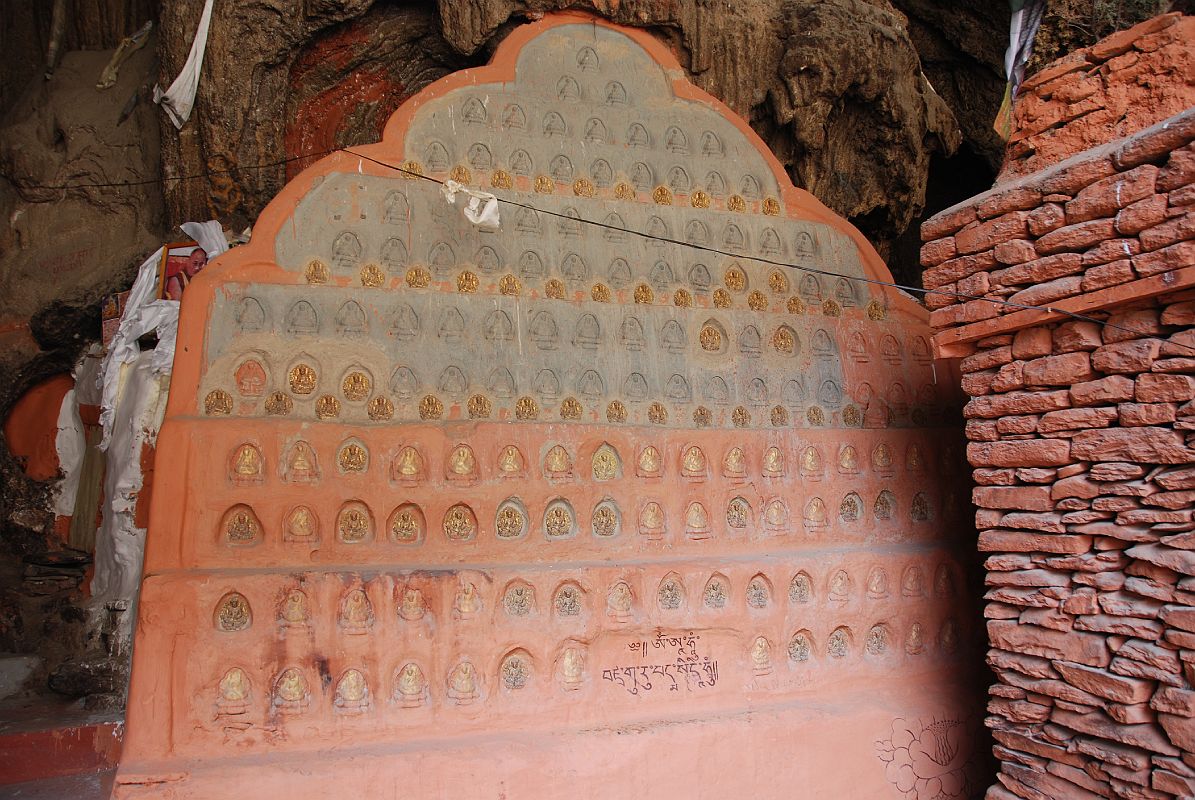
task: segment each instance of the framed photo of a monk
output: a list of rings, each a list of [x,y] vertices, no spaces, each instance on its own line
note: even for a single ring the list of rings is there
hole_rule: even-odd
[[[162,299],[181,300],[183,292],[193,277],[207,265],[207,253],[194,242],[177,242],[167,246],[160,273],[161,277],[161,289],[159,295]]]

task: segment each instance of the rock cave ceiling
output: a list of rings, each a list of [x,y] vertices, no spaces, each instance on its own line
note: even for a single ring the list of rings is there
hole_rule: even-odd
[[[734,4],[629,2],[617,5],[483,0],[403,7],[353,0],[323,3],[302,17],[284,12],[282,0],[216,9],[191,135],[182,137],[165,130],[162,166],[167,175],[231,169],[228,175],[190,183],[166,193],[171,218],[211,216],[246,224],[305,162],[263,171],[236,168],[376,140],[385,120],[398,103],[443,74],[486,61],[495,46],[514,27],[546,10],[582,6],[616,22],[647,28],[670,45],[695,82],[750,121],[798,182],[837,212],[857,222],[881,252],[921,214],[930,158],[955,152],[964,139],[993,165],[1000,150],[989,129],[1004,84],[999,76],[1006,11],[977,3],[943,12],[930,3],[889,4],[839,0],[817,3],[758,0]],[[170,5],[162,11],[162,75],[173,75],[186,57],[197,10]]]

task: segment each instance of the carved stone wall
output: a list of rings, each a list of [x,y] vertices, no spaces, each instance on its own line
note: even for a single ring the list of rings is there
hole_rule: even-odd
[[[983,785],[966,673],[974,651],[964,569],[951,537],[964,518],[955,487],[960,451],[946,443],[951,393],[935,378],[923,310],[905,296],[866,284],[889,275],[863,236],[789,181],[747,125],[691,84],[660,42],[582,15],[558,15],[514,31],[486,67],[442,79],[395,112],[380,144],[331,156],[298,175],[264,212],[251,241],[202,271],[185,297],[169,411],[159,444],[119,797],[224,797],[250,779],[256,793],[314,797],[399,784],[411,796],[624,796],[664,781],[670,792],[787,797],[798,789],[828,796],[971,797]],[[504,199],[498,231],[481,230],[422,175],[493,192]]]

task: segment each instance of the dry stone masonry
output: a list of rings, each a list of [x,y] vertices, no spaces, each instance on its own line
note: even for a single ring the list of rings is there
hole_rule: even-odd
[[[928,296],[937,351],[961,358],[962,385],[971,397],[965,411],[980,550],[986,553],[989,662],[999,681],[990,688],[987,720],[1002,767],[988,799],[1195,797],[1195,378],[1195,110],[1188,110],[1129,136],[1068,158],[932,217],[923,227],[925,286],[944,292]],[[1171,17],[1131,36],[1119,35],[1092,49],[1124,59],[1144,59],[1163,32],[1180,27]],[[1060,309],[1086,315],[1092,320],[1069,318]]]

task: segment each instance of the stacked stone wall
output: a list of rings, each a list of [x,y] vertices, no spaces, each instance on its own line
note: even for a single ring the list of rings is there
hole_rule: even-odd
[[[970,200],[929,220],[923,227],[925,286],[983,299],[928,295],[939,354],[961,356],[962,385],[971,397],[965,411],[980,550],[986,554],[989,662],[996,675],[987,710],[1001,771],[987,798],[1163,798],[1195,796],[1195,489],[1195,240],[1195,109],[1122,140],[1093,150]],[[1045,308],[1025,309],[1001,305],[993,300]],[[1092,318],[1076,320],[1060,308]]]
[[[1037,172],[1079,152],[1140,131],[1159,120],[1181,112],[1191,105],[1191,94],[1195,86],[1195,17],[1173,13],[1163,15],[1112,35],[1090,47],[1076,51],[1033,74],[1020,87],[1014,113],[1014,132],[1009,140],[1001,173],[1001,181]]]

